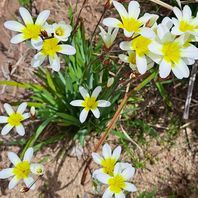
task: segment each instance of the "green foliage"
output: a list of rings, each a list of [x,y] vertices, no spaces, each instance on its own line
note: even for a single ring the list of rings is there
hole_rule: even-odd
[[[139,196],[138,194],[138,198],[155,198],[156,196],[157,190],[155,189],[151,191],[143,191]]]
[[[33,0],[19,0],[20,5],[24,6],[28,6],[31,5],[32,1]]]

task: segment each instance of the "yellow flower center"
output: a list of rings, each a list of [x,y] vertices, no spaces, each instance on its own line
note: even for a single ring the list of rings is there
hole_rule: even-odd
[[[178,42],[168,42],[164,44],[162,48],[162,52],[164,56],[164,59],[168,62],[174,64],[174,63],[178,63],[180,59],[181,55],[181,51],[180,49],[181,47]]]
[[[22,30],[24,38],[27,39],[37,39],[41,33],[41,26],[36,24],[27,24],[29,25],[25,25],[27,26]]]
[[[42,49],[42,53],[47,56],[51,56],[51,57],[55,56],[56,52],[60,51],[61,49],[60,45],[57,44],[59,43],[58,39],[54,38],[49,38],[51,39],[45,39],[43,43]]]
[[[136,63],[136,54],[135,53],[131,53],[130,55],[129,53],[128,62],[135,65]]]
[[[148,47],[151,42],[151,40],[147,38],[142,36],[139,36],[133,40],[132,41],[131,43],[133,48],[139,56],[142,56],[149,52],[149,51]]]
[[[85,109],[86,111],[87,109],[87,111],[96,109],[98,105],[98,102],[97,102],[95,97],[85,97],[84,102],[83,100],[82,105]]]
[[[120,193],[121,191],[125,186],[124,177],[123,179],[122,175],[115,175],[115,176],[109,179],[108,182],[109,186],[111,191],[115,193]]]
[[[194,31],[192,30],[196,28],[194,26],[190,24],[185,21],[181,21],[180,24],[179,29],[183,32],[192,31]]]
[[[55,34],[58,36],[64,36],[65,32],[63,28],[62,27],[58,27],[55,31]]]
[[[25,161],[18,163],[13,170],[14,175],[16,176],[18,180],[27,178],[30,172],[30,163],[28,161]]]
[[[142,23],[138,21],[138,20],[134,18],[130,18],[122,17],[122,23],[119,24],[119,27],[128,31],[129,32],[138,32],[140,27],[142,26]]]
[[[116,159],[114,158],[107,158],[103,160],[102,160],[101,164],[103,167],[103,172],[108,174],[112,176],[113,176],[113,173],[116,162]]]
[[[12,126],[19,126],[20,125],[22,120],[24,119],[22,115],[19,113],[14,113],[10,115],[8,119],[8,123]]]

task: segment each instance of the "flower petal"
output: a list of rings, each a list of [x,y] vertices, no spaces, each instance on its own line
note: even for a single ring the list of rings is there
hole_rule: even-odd
[[[110,192],[110,188],[107,188],[104,193],[102,197],[103,198],[111,198],[112,197],[114,193],[111,191]]]
[[[84,99],[87,97],[89,97],[89,93],[88,92],[84,87],[80,86],[79,89],[80,94],[81,94]]]
[[[4,106],[4,108],[7,114],[10,115],[14,113],[14,111],[11,105],[7,103],[5,103]]]
[[[98,103],[98,107],[107,107],[111,106],[111,103],[109,101],[103,100],[99,100],[97,101]]]
[[[12,189],[18,184],[19,180],[19,178],[18,180],[16,176],[14,177],[13,177],[9,183],[8,188],[11,189]]]
[[[144,74],[147,70],[147,61],[145,56],[138,56],[136,53],[136,60],[137,68],[140,74]]]
[[[16,127],[16,131],[20,136],[24,136],[25,134],[25,130],[22,124],[21,124],[17,126]]]
[[[49,10],[45,10],[41,12],[38,16],[36,20],[35,24],[40,25],[42,26],[46,21],[50,14],[50,11]]]
[[[198,48],[193,45],[190,45],[190,46],[183,49],[182,50],[182,57],[190,58],[197,59],[198,59]]]
[[[171,63],[166,62],[164,59],[163,59],[161,63],[160,64],[159,69],[159,73],[161,78],[165,78],[170,74],[171,70]]]
[[[116,1],[113,1],[113,4],[116,9],[121,17],[122,18],[123,17],[127,17],[128,19],[128,14],[124,6],[120,3]]]
[[[191,19],[192,15],[192,12],[189,6],[187,5],[185,5],[183,9],[183,18],[184,20],[188,20]]]
[[[100,116],[100,112],[98,108],[93,109],[91,110],[93,114],[95,117],[95,118],[99,118]]]
[[[1,133],[2,135],[6,135],[10,132],[13,127],[14,126],[9,125],[11,124],[6,124],[2,129]]]
[[[34,183],[34,179],[31,177],[26,178],[24,180],[24,182],[28,188],[29,187],[31,186],[31,188],[29,189],[34,190],[36,186],[36,185],[32,183]],[[33,184],[33,185],[32,186],[32,184]]]
[[[101,165],[101,161],[104,159],[97,153],[92,153],[92,157],[95,163],[99,164],[100,165]]]
[[[26,27],[20,23],[16,21],[6,21],[4,24],[5,27],[10,30],[18,32],[22,32],[22,30]]]
[[[182,14],[181,10],[177,7],[174,7],[173,10],[174,13],[179,20],[182,19]]]
[[[79,118],[81,123],[84,123],[88,115],[88,112],[90,111],[88,111],[84,109],[83,109],[80,114],[80,117]]]
[[[76,50],[73,46],[64,44],[63,46],[63,44],[58,46],[62,47],[60,48],[62,49],[57,52],[68,55],[74,55],[76,52]]]
[[[119,158],[121,153],[121,146],[119,146],[115,148],[113,152],[112,157],[116,159],[116,162]]]
[[[118,162],[118,164],[117,162],[114,168],[114,175],[121,174],[121,172],[123,169],[122,164]]]
[[[96,170],[92,173],[92,177],[95,179],[98,179],[96,178],[98,174],[103,173],[103,169],[101,168]]]
[[[42,48],[43,41],[41,37],[36,38],[38,39],[31,39],[31,44],[33,47],[34,48],[38,50],[41,50]]]
[[[106,26],[111,27],[120,27],[121,23],[122,24],[119,20],[115,18],[112,18],[108,17],[110,18],[106,18],[103,20],[103,24]]]
[[[27,161],[30,162],[33,156],[33,153],[34,151],[32,147],[31,147],[27,149],[24,155],[23,161]]]
[[[44,55],[40,52],[36,54],[33,58],[31,62],[31,65],[34,67],[39,67],[44,61],[46,57],[45,55]]]
[[[161,52],[162,47],[159,43],[155,42],[152,42],[148,47],[150,51],[154,53],[155,54],[159,55],[163,55],[162,50]]]
[[[20,104],[17,110],[17,113],[23,114],[27,107],[27,103],[25,102],[24,102]]]
[[[8,121],[8,117],[6,116],[0,116],[0,123],[7,123]]]
[[[5,179],[10,177],[14,175],[13,170],[13,168],[7,168],[0,171],[0,179]]]
[[[111,155],[112,151],[110,146],[108,145],[110,144],[105,143],[105,144],[102,148],[102,153],[104,157],[104,158],[108,158],[112,156]]]
[[[140,6],[138,2],[136,1],[130,1],[128,8],[129,17],[137,19],[139,17],[140,11]]]
[[[25,120],[29,118],[30,118],[31,114],[30,116],[30,113],[25,113],[21,116],[23,116],[23,120]]]
[[[129,167],[128,167],[121,173],[123,177],[124,177],[126,181],[133,177],[133,176],[135,172],[135,168],[131,166]]]
[[[45,171],[44,166],[42,164],[34,163],[35,164],[31,164],[30,167],[31,172],[36,175],[43,175]]]
[[[78,107],[82,106],[83,100],[74,100],[70,102],[70,105],[75,106],[80,106]]]
[[[115,196],[115,198],[125,198],[125,196],[122,190],[120,193],[116,193]]]
[[[21,162],[20,158],[18,157],[16,153],[12,152],[8,152],[8,157],[11,162],[16,166],[17,164]]]
[[[27,9],[23,7],[20,7],[19,10],[19,12],[23,20],[26,25],[29,24],[33,24],[33,20],[32,17]]]
[[[123,41],[125,42],[121,42],[120,44],[120,48],[123,50],[127,50],[126,51],[132,50],[132,47],[131,42]]]
[[[108,180],[111,178],[108,174],[104,173],[100,173],[96,175],[96,179],[100,181],[100,182],[104,184],[108,184]]]
[[[22,42],[27,39],[24,38],[24,36],[21,32],[20,34],[18,34],[12,37],[10,41],[12,44],[17,44]]]
[[[101,91],[102,90],[101,86],[97,86],[92,93],[92,95],[90,96],[97,98]]]
[[[54,55],[54,57],[49,56],[49,58],[50,66],[51,66],[53,70],[58,72],[60,69],[60,60],[58,56],[56,55]]]
[[[125,182],[125,185],[124,190],[131,192],[136,192],[137,190],[136,186],[128,182]]]

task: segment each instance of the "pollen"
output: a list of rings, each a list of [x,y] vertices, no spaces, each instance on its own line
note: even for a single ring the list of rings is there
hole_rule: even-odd
[[[27,178],[30,172],[30,165],[28,161],[25,161],[18,163],[13,170],[14,175],[16,176],[18,180]]]
[[[129,32],[136,32],[136,34],[139,30],[139,29],[142,25],[142,23],[138,21],[138,20],[134,18],[130,18],[122,17],[122,23],[120,23],[119,27],[123,29],[125,29]]]
[[[180,30],[180,31],[184,32],[191,31],[192,31],[196,28],[194,26],[190,24],[185,21],[181,21],[180,24],[179,28]]]
[[[101,164],[103,167],[103,172],[105,172],[105,173],[110,175],[113,176],[113,173],[116,162],[116,159],[114,158],[107,158],[103,160],[102,160]]]
[[[54,38],[49,38],[51,39],[45,39],[43,43],[42,52],[44,55],[54,57],[56,53],[57,52],[61,50],[61,47],[57,44],[59,43],[58,39]]]
[[[86,97],[84,101],[83,100],[82,105],[85,109],[86,111],[87,109],[87,111],[96,109],[98,105],[98,102],[97,102],[95,97]]]
[[[36,24],[28,24],[23,30],[23,32],[22,30],[25,39],[37,39],[41,33],[41,26]]]
[[[151,42],[151,40],[147,38],[142,36],[139,36],[133,40],[132,41],[131,43],[133,48],[139,56],[142,56],[148,53],[149,51],[148,47]]]
[[[115,175],[115,176],[109,179],[108,182],[109,186],[111,191],[115,193],[120,193],[121,191],[125,186],[124,178],[120,175]]]
[[[22,115],[19,113],[14,113],[10,115],[8,119],[8,123],[12,126],[19,126],[20,125],[22,120],[24,119]]]
[[[55,31],[55,34],[58,36],[64,36],[65,32],[63,28],[62,27],[58,27]]]
[[[167,42],[169,43],[165,43],[162,48],[162,52],[164,56],[164,59],[168,62],[174,65],[174,64],[179,62],[181,55],[180,46],[178,42]]]

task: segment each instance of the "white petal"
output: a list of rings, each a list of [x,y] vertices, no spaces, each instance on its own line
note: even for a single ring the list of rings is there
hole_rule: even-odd
[[[122,175],[125,179],[126,181],[133,177],[133,176],[135,172],[135,168],[131,166],[132,167],[127,167],[122,173]]]
[[[121,174],[122,169],[123,171],[122,164],[118,162],[118,164],[117,162],[114,168],[114,175]]]
[[[76,52],[76,50],[73,46],[64,44],[63,46],[63,44],[58,46],[62,47],[60,48],[62,49],[57,52],[68,55],[74,55]]]
[[[23,161],[27,161],[30,162],[33,156],[33,152],[34,152],[32,147],[31,147],[27,149],[24,155]]]
[[[44,55],[40,52],[36,54],[33,58],[31,62],[31,65],[34,67],[39,67],[44,61],[46,57],[45,55]]]
[[[116,1],[113,1],[113,4],[116,9],[121,17],[128,17],[128,14],[124,6],[120,3]]]
[[[177,66],[175,67],[178,67],[182,74],[184,78],[188,78],[190,74],[189,68],[188,67],[185,63],[185,62],[181,60]]]
[[[1,133],[2,135],[6,135],[10,132],[13,127],[14,126],[9,125],[11,124],[6,124],[2,129]]]
[[[73,100],[75,101],[71,101],[70,104],[70,105],[75,106],[80,106],[78,107],[82,106],[83,100]]]
[[[193,45],[190,45],[189,47],[182,49],[182,57],[190,58],[197,59],[198,59],[198,48]]]
[[[179,20],[182,19],[182,14],[181,10],[177,7],[174,7],[173,10],[174,13]]]
[[[7,116],[0,116],[0,123],[7,123],[8,121],[7,122],[8,118]]]
[[[90,96],[97,98],[101,91],[102,90],[101,86],[97,86],[92,93],[92,95]]]
[[[103,198],[111,198],[112,197],[114,193],[110,191],[110,188],[107,188],[104,193],[102,197]]]
[[[155,54],[159,55],[163,55],[161,50],[162,48],[162,46],[156,42],[152,42],[148,47],[150,51],[154,53]]]
[[[27,103],[25,102],[24,102],[20,104],[17,110],[17,113],[23,114],[27,107]]]
[[[120,193],[116,193],[115,196],[115,198],[125,198],[125,196],[123,192],[121,191]]]
[[[140,11],[140,6],[138,2],[136,1],[130,1],[128,8],[129,17],[131,17],[137,19],[139,17]]]
[[[9,189],[13,189],[18,183],[19,181],[16,176],[14,177],[13,177],[9,183],[8,187]]]
[[[183,18],[184,20],[188,20],[191,19],[192,15],[192,12],[189,6],[187,4],[185,7],[184,5],[183,12]]]
[[[79,118],[81,123],[84,123],[88,115],[88,112],[90,111],[88,111],[84,109],[83,109],[80,114],[80,118]]]
[[[36,38],[38,39],[31,39],[31,44],[33,47],[34,48],[38,50],[41,50],[42,48],[43,41],[41,37]]]
[[[119,146],[115,148],[112,155],[112,158],[115,158],[117,162],[118,158],[119,159],[121,152],[121,146]]]
[[[14,175],[13,172],[13,168],[6,168],[8,169],[4,169],[0,171],[0,179],[5,179],[10,177]]]
[[[8,152],[8,157],[11,162],[16,166],[17,164],[21,162],[20,158],[18,157],[16,153],[12,152]]]
[[[36,185],[32,183],[34,182],[34,179],[31,177],[26,178],[24,180],[24,182],[28,188],[29,187],[31,186],[30,190],[31,188],[31,190],[35,189]],[[33,185],[32,185],[32,184],[33,184]]]
[[[35,24],[41,25],[42,26],[46,21],[50,14],[50,11],[49,10],[45,10],[41,12],[38,16],[36,20]]]
[[[5,103],[4,106],[4,108],[7,114],[10,115],[14,113],[14,111],[11,105],[7,103]]]
[[[21,116],[23,116],[23,120],[25,120],[29,118],[31,116],[30,113],[25,113]]]
[[[120,47],[122,50],[126,50],[127,51],[132,50],[132,47],[131,42],[127,42],[125,41],[120,43]]]
[[[164,59],[163,59],[161,63],[160,64],[159,69],[159,73],[161,78],[165,78],[170,74],[171,70],[171,63],[166,62]]]
[[[54,57],[49,56],[49,58],[50,66],[51,66],[53,70],[58,72],[60,69],[60,60],[58,56],[56,55],[54,55]]]
[[[102,148],[102,153],[104,157],[104,158],[108,158],[111,157],[112,151],[110,146],[108,145],[110,144],[105,143],[105,144]]]
[[[121,23],[118,19],[114,18],[112,18],[108,17],[110,18],[106,18],[103,20],[103,24],[109,27],[119,27]]]
[[[125,28],[124,30],[124,34],[126,37],[130,37],[135,33],[133,32],[128,32]]]
[[[103,168],[101,168],[96,170],[92,173],[92,177],[95,179],[98,179],[96,177],[98,176],[96,175],[103,173]]]
[[[96,163],[100,165],[102,160],[104,159],[97,153],[92,153],[92,157],[95,163]]]
[[[24,136],[25,134],[25,130],[22,124],[21,124],[17,126],[16,127],[16,131],[20,136]]]
[[[193,65],[195,62],[195,60],[190,58],[183,58],[183,59],[187,66],[188,65]]]
[[[4,24],[5,27],[10,30],[18,32],[22,32],[22,31],[25,27],[25,26],[16,21],[6,21]]]
[[[129,167],[132,167],[130,163],[126,163],[120,162],[119,165],[120,163],[121,170],[123,170]]]
[[[20,7],[19,10],[21,16],[23,20],[26,25],[29,24],[33,24],[33,20],[29,12],[26,8],[22,7]]]
[[[24,36],[21,32],[20,34],[18,34],[12,37],[10,41],[12,44],[17,44],[22,42],[27,39],[24,38]]]
[[[108,101],[104,100],[99,100],[97,101],[98,103],[98,107],[108,107],[112,104]]]
[[[130,183],[126,182],[125,181],[125,185],[124,190],[131,192],[136,192],[137,190],[136,186]]]
[[[178,66],[174,66],[172,69],[172,70],[174,74],[178,79],[182,79],[183,77],[183,75]]]
[[[100,173],[96,175],[96,179],[100,181],[100,182],[104,184],[108,184],[108,180],[111,178],[108,174],[104,173]]]
[[[79,89],[80,94],[81,94],[84,99],[87,97],[89,97],[89,93],[88,92],[84,87],[80,86]]]
[[[154,39],[155,38],[155,34],[153,30],[149,28],[145,27],[143,27],[141,28],[139,33],[143,36],[150,39]]]
[[[124,54],[120,54],[119,56],[118,54],[119,59],[125,63],[129,63],[128,58],[128,56]]]
[[[91,110],[95,117],[95,118],[99,118],[100,116],[100,112],[98,108],[94,109],[93,111],[93,109]]]
[[[140,74],[144,74],[147,70],[147,61],[145,56],[138,56],[136,53],[136,60],[137,68]]]

